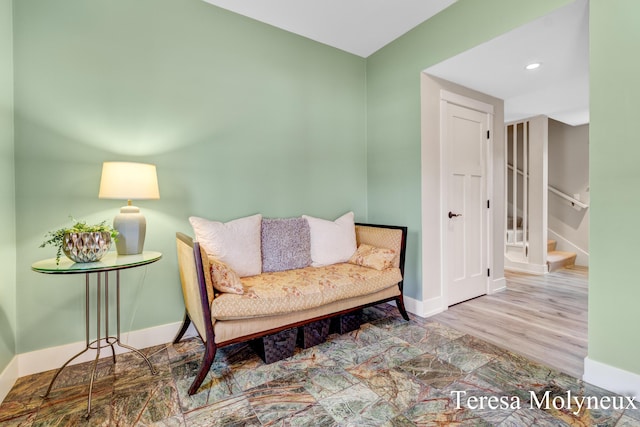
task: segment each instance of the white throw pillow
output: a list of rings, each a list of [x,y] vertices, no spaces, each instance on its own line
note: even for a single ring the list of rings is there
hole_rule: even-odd
[[[308,221],[310,228],[310,234],[312,266],[317,267],[329,265],[348,261],[355,252],[357,248],[356,241],[354,219],[354,212],[349,212],[334,221],[326,220],[305,215],[301,216]]]
[[[262,214],[258,214],[237,219],[224,223],[191,216],[189,220],[193,228],[196,238],[207,254],[225,263],[241,277],[251,276],[260,274],[262,269],[261,256],[261,226]]]

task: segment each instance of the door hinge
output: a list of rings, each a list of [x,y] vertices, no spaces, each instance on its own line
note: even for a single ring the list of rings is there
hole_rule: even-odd
[[[491,208],[490,207],[490,200],[487,200],[487,209]]]
[[[490,274],[490,269],[487,269],[487,277],[491,277]]]
[[[487,130],[487,139],[490,139],[490,132],[491,131]]]

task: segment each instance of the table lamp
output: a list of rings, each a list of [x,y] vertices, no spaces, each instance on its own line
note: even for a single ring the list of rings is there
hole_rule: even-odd
[[[122,255],[140,254],[143,250],[146,228],[146,221],[138,207],[132,205],[132,200],[159,199],[159,190],[157,181],[156,166],[151,164],[124,162],[103,162],[99,193],[99,198],[128,200],[127,205],[122,207],[119,214],[114,218],[113,226],[119,233],[116,244],[117,254]]]

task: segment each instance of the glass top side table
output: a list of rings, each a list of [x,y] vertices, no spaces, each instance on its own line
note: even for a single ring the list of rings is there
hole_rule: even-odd
[[[116,354],[114,345],[130,350],[142,358],[149,367],[152,374],[156,376],[157,372],[150,361],[140,350],[120,342],[120,270],[144,266],[160,260],[162,256],[161,252],[146,251],[136,255],[118,255],[114,252],[109,252],[99,261],[87,263],[76,263],[65,257],[61,257],[58,264],[54,258],[39,261],[32,264],[32,271],[47,274],[85,274],[85,348],[65,362],[58,370],[51,381],[43,397],[47,398],[59,374],[70,362],[91,349],[95,350],[96,354],[91,371],[88,397],[86,418],[90,418],[92,391],[101,348],[111,347],[113,363],[116,364]],[[109,274],[112,270],[116,272],[116,321],[117,327],[116,336],[109,335],[109,301],[108,297],[109,283]],[[97,334],[95,340],[90,341],[90,278],[92,274],[96,277],[97,295],[96,314]],[[102,336],[101,317],[102,279],[104,279],[104,336]]]

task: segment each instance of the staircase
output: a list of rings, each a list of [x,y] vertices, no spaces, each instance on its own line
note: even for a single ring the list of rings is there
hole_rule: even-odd
[[[551,272],[565,267],[569,267],[574,266],[577,254],[572,252],[558,251],[556,250],[556,246],[557,242],[554,240],[548,240],[547,245],[547,259],[548,271]]]

